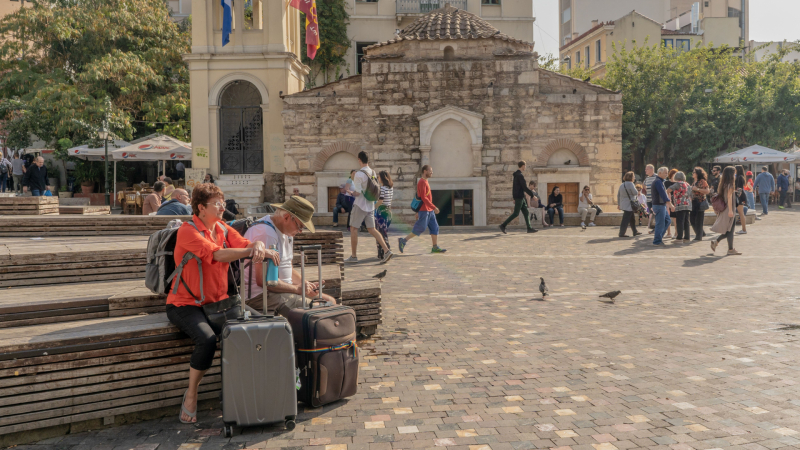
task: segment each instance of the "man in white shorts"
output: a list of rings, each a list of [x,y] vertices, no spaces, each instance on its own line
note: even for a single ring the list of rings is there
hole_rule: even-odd
[[[344,261],[348,263],[358,262],[357,254],[358,234],[360,223],[364,222],[368,231],[375,239],[379,246],[383,248],[384,254],[381,264],[387,263],[391,258],[393,254],[386,244],[381,234],[376,230],[374,214],[375,206],[375,201],[368,201],[364,194],[370,178],[376,179],[374,171],[369,167],[367,154],[363,150],[357,155],[362,168],[353,175],[353,190],[347,192],[356,197],[350,214],[351,250],[351,256]]]

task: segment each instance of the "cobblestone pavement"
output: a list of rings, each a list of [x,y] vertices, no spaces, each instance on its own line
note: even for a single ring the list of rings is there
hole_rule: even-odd
[[[517,450],[544,448],[563,450],[664,449],[751,449],[800,448],[800,389],[797,385],[800,324],[800,212],[776,211],[750,227],[749,235],[735,237],[742,256],[724,256],[724,243],[713,257],[708,242],[653,248],[650,238],[616,239],[617,230],[608,227],[549,229],[531,236],[516,228],[504,236],[493,230],[443,231],[439,244],[449,252],[431,256],[427,234],[414,241],[386,267],[375,264],[373,241],[361,233],[359,249],[362,262],[347,270],[370,275],[388,267],[383,296],[385,321],[375,338],[361,342],[360,392],[348,401],[304,411],[293,433],[271,428],[238,430],[232,439],[222,438],[220,410],[201,411],[198,427],[181,425],[176,417],[57,438],[24,448],[185,449],[292,448],[340,450],[450,447],[473,450]],[[598,302],[597,294],[618,289],[624,291],[614,304]],[[540,275],[548,282],[551,294],[544,302],[537,290]],[[394,225],[399,234],[407,227]]]

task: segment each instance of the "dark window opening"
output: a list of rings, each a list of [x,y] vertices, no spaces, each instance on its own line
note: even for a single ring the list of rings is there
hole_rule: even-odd
[[[372,45],[376,44],[376,42],[357,42],[356,45],[356,52],[357,60],[356,64],[357,70],[356,74],[362,74],[362,59],[365,55],[364,48],[368,47]]]

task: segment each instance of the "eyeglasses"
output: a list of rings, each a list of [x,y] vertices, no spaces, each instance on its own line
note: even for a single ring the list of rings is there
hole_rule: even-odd
[[[296,227],[297,227],[299,231],[302,231],[304,229],[304,225],[296,218],[292,215],[289,217],[291,217]]]
[[[207,203],[206,206],[214,206],[218,208],[222,208],[226,205],[222,202],[218,201],[214,203]]]

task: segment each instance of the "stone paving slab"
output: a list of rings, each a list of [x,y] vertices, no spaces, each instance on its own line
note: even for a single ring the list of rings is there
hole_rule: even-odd
[[[751,226],[748,235],[735,237],[742,256],[724,257],[724,245],[712,256],[708,242],[653,247],[650,238],[616,239],[616,229],[604,227],[548,229],[530,236],[515,230],[504,236],[493,230],[442,231],[439,244],[449,250],[445,255],[429,255],[430,241],[426,234],[415,240],[387,266],[377,266],[372,239],[360,234],[360,262],[345,269],[365,276],[389,268],[383,287],[384,323],[373,338],[361,341],[360,392],[350,400],[303,410],[293,433],[274,427],[238,429],[232,439],[223,438],[220,410],[199,411],[199,425],[182,425],[175,417],[61,437],[18,449],[135,449],[139,450],[277,448],[327,450],[449,449],[454,450],[521,450],[541,448],[563,450],[662,449],[680,450],[800,448],[800,389],[797,385],[800,351],[800,212],[778,210]],[[616,289],[624,291],[613,304],[598,301],[597,294]],[[539,277],[545,277],[551,293],[544,301],[538,292]],[[404,232],[409,226],[395,223],[392,228]]]

